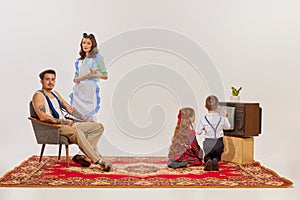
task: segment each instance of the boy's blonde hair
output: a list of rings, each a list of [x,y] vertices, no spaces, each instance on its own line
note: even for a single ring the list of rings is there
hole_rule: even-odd
[[[205,106],[209,111],[213,111],[217,110],[219,105],[219,101],[217,97],[213,95],[211,95],[207,97],[205,102]]]

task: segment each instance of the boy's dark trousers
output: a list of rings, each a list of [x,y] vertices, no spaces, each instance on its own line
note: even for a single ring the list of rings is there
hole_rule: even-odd
[[[204,157],[204,162],[207,162],[208,159],[213,160],[215,158],[219,161],[221,160],[221,156],[224,150],[223,137],[219,138],[215,138],[217,139],[211,138],[205,138],[204,142],[203,143],[203,148],[205,156]]]

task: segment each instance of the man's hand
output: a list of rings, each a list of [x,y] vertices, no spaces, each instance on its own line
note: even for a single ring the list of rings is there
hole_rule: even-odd
[[[67,119],[57,119],[57,123],[60,124],[71,126],[73,125],[73,120]]]

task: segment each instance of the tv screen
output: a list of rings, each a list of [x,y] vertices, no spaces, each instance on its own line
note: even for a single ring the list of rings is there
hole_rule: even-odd
[[[231,128],[228,130],[224,130],[224,135],[228,136],[241,137],[247,137],[258,136],[261,132],[261,128],[262,110],[259,105],[259,103],[231,102],[220,102],[220,108],[218,111],[221,115],[224,110],[226,110],[228,114],[228,118],[231,125]]]
[[[223,115],[223,112],[226,110],[228,114],[228,119],[230,123],[231,126],[230,127],[228,130],[234,130],[235,126],[234,121],[235,123],[235,109],[237,108],[230,106],[220,106],[220,108],[216,111],[221,115]]]

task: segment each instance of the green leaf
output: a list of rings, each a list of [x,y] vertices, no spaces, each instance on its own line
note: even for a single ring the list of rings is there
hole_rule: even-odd
[[[231,87],[232,92],[232,96],[238,96],[242,88],[243,87],[239,87],[239,89],[234,88],[236,87]]]

